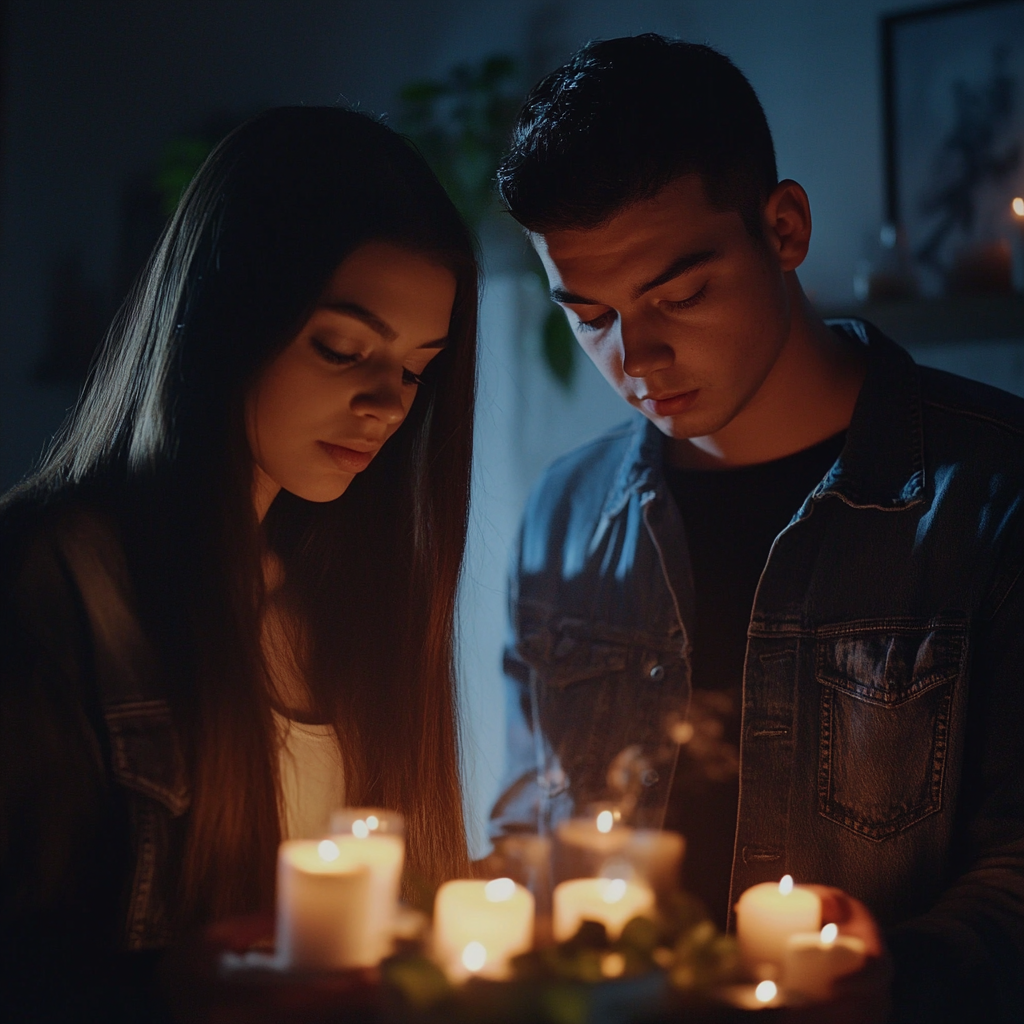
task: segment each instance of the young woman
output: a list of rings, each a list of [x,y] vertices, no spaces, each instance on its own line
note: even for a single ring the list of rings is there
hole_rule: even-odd
[[[5,989],[99,1020],[111,1013],[111,970],[128,970],[114,987],[129,1006],[133,957],[114,952],[160,950],[195,925],[272,906],[275,856],[281,837],[323,829],[331,804],[379,805],[406,815],[410,876],[431,884],[466,869],[453,676],[453,615],[467,519],[475,366],[477,271],[470,237],[436,179],[406,141],[368,117],[336,109],[289,108],[263,113],[226,138],[198,172],[107,340],[81,401],[36,474],[7,496],[0,514],[0,885]]]

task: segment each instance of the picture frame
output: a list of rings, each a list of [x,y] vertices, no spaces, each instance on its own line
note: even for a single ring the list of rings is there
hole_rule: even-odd
[[[1024,192],[1024,0],[971,0],[919,8],[881,18],[887,223],[895,229],[924,296],[1010,289],[1010,243],[1014,229],[1011,200]]]

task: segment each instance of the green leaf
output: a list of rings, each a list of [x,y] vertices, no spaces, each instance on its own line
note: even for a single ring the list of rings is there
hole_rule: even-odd
[[[542,351],[545,362],[552,374],[565,390],[571,390],[576,368],[576,341],[563,311],[559,308],[553,308],[549,313],[544,323],[542,339]]]

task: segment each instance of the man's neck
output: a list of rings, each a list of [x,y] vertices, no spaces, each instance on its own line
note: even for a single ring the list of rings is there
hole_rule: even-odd
[[[751,400],[725,427],[711,435],[688,439],[669,439],[666,450],[667,461],[675,467],[696,469],[725,469],[773,461],[810,447],[848,428],[866,371],[866,357],[860,345],[843,339],[824,324],[804,295],[794,272],[786,278],[790,297],[791,322],[788,336],[770,373]]]

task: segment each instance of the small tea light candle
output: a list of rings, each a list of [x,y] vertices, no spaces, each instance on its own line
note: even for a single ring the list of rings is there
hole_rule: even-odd
[[[745,890],[736,906],[736,930],[741,956],[747,968],[757,976],[764,977],[766,973],[777,974],[785,957],[787,941],[790,935],[801,932],[816,931],[821,927],[821,905],[819,896],[809,890],[794,886],[792,877],[786,874],[779,883],[762,883]]]
[[[783,967],[783,986],[788,991],[800,993],[812,999],[823,1001],[830,997],[833,982],[843,976],[856,972],[863,967],[866,957],[865,942],[854,936],[839,936],[836,924],[826,924],[819,933],[795,933],[788,938]]]
[[[473,880],[455,880],[444,883],[437,892],[434,909],[434,954],[453,980],[463,980],[472,974],[498,979],[508,976],[510,959],[532,948],[534,924],[534,898],[529,891],[509,878],[499,878],[488,882]]]
[[[652,889],[644,883],[612,878],[582,878],[562,882],[555,887],[553,897],[553,931],[555,940],[561,942],[573,938],[583,921],[589,920],[603,924],[611,940],[617,940],[627,923],[635,917],[653,915],[655,899]]]
[[[372,936],[368,928],[371,882],[370,871],[365,865],[343,854],[338,845],[330,840],[289,840],[279,846],[277,873],[276,958],[281,966],[294,969],[325,970],[358,966],[366,963],[372,948]]]
[[[370,886],[367,928],[371,935],[364,966],[373,966],[390,953],[404,858],[404,829],[401,815],[376,808],[348,808],[332,813],[330,840],[337,845],[343,857],[351,862],[364,865],[370,872]]]

